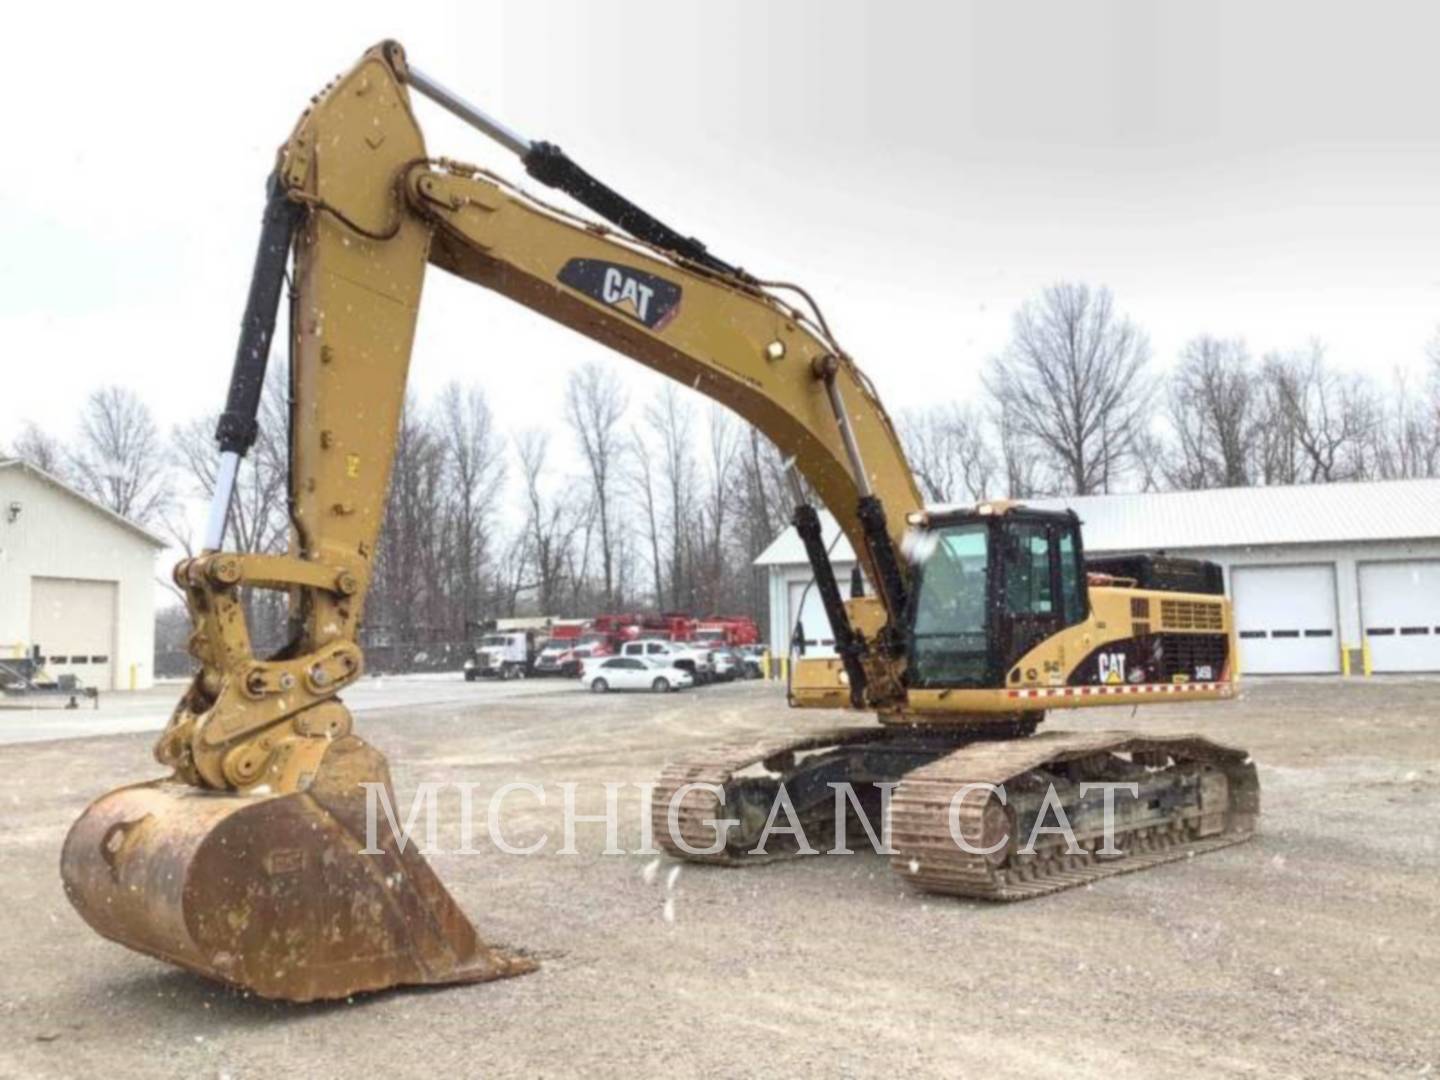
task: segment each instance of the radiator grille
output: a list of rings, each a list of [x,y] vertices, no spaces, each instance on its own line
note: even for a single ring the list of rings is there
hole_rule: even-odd
[[[1160,603],[1162,628],[1166,630],[1181,630],[1198,631],[1223,629],[1223,617],[1221,604],[1195,601],[1161,599]]]

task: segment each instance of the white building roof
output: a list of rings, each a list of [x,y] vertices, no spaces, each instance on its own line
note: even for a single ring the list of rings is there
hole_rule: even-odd
[[[24,460],[13,458],[0,458],[0,470],[12,469],[29,474],[63,493],[82,503],[105,518],[133,532],[158,549],[169,546],[166,540],[135,522],[115,512],[85,495],[46,471]]]
[[[1025,504],[1044,509],[1074,509],[1083,523],[1085,549],[1090,553],[1251,547],[1317,543],[1343,543],[1440,537],[1440,479],[1403,480],[1028,499]],[[785,530],[755,561],[757,566],[806,563],[804,548],[793,528]],[[824,534],[834,562],[853,561],[855,554],[828,514],[821,514]]]

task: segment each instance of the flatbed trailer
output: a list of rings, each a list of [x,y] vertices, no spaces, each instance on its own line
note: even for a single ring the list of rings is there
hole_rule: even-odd
[[[66,674],[50,679],[33,659],[27,657],[20,659],[0,659],[0,702],[6,705],[36,705],[47,701],[64,700],[66,709],[78,709],[80,697],[89,698],[94,708],[98,709],[99,699],[98,688],[82,686],[74,675]]]

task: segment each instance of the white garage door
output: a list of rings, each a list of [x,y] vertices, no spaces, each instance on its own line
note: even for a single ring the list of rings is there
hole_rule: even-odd
[[[1370,651],[1372,670],[1379,672],[1411,672],[1440,670],[1440,559],[1360,564],[1359,571],[1362,623]]]
[[[1316,565],[1236,567],[1230,572],[1242,673],[1332,673],[1339,670],[1339,646],[1336,613],[1335,573],[1333,564]]]
[[[31,579],[31,643],[40,648],[48,672],[53,675],[74,674],[83,685],[105,690],[113,689],[113,660],[116,625],[116,582],[36,577]]]
[[[813,585],[807,586],[806,582],[792,582],[788,586],[788,616],[790,620],[788,631],[792,639],[797,616],[802,624],[806,657],[828,657],[836,655],[833,635],[817,588]]]

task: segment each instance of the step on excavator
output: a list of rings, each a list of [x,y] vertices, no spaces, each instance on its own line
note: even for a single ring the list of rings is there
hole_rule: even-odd
[[[190,647],[200,666],[154,749],[169,775],[104,794],[71,827],[60,869],[69,899],[94,929],[117,943],[268,998],[311,1002],[397,986],[485,981],[533,970],[529,956],[485,942],[417,850],[385,836],[366,854],[365,785],[390,785],[385,758],[355,734],[342,694],[364,671],[357,639],[381,523],[427,263],[514,300],[724,404],[763,432],[789,461],[799,501],[794,519],[835,637],[834,655],[797,657],[787,687],[791,706],[870,713],[880,721],[708,752],[666,767],[654,797],[655,835],[676,857],[731,866],[804,852],[804,844],[753,850],[782,785],[801,820],[814,825],[832,804],[835,782],[850,782],[860,803],[887,794],[891,867],[916,890],[995,900],[1023,899],[1237,842],[1253,833],[1259,809],[1255,770],[1245,753],[1199,737],[1036,730],[1049,709],[1231,699],[1238,683],[1232,614],[1211,565],[1156,557],[1086,562],[1078,518],[1001,501],[943,511],[925,508],[893,427],[872,387],[803,290],[731,266],[593,178],[555,145],[522,137],[410,65],[398,43],[383,42],[317,95],[277,154],[225,409],[217,427],[219,466],[202,552],[174,568],[195,624]],[[290,277],[290,548],[285,556],[223,551],[226,517],[240,460],[257,437],[257,409],[287,272]],[[519,156],[529,176],[580,203],[604,222],[547,203],[483,168],[429,155],[412,110],[416,95],[432,100]],[[294,637],[275,655],[256,656],[247,631],[241,590],[286,591]],[[852,544],[864,576],[842,597],[813,498]],[[1059,806],[1074,836],[1037,827]],[[1105,805],[1105,783],[1130,785],[1136,796]],[[717,844],[714,821],[735,822]]]

